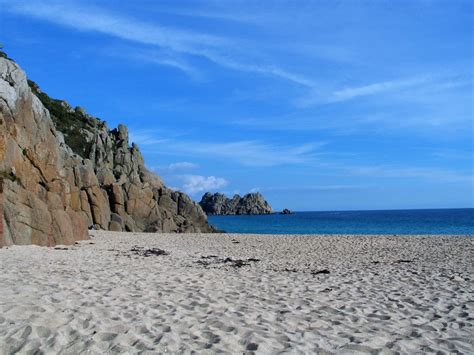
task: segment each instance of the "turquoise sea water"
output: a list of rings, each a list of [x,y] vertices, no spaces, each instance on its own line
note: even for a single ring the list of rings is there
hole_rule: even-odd
[[[285,234],[412,234],[474,235],[474,209],[434,209],[430,210],[395,210],[373,211],[346,211],[324,212],[297,212],[291,215],[274,214],[270,215],[234,216],[209,216],[210,223],[220,229],[230,233]]]

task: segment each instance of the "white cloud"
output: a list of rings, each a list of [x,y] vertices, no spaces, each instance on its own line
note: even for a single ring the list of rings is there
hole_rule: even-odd
[[[218,177],[212,176],[207,177],[198,175],[185,175],[181,177],[184,180],[183,189],[186,192],[193,195],[200,192],[205,192],[218,189],[227,186],[228,182],[226,179]]]

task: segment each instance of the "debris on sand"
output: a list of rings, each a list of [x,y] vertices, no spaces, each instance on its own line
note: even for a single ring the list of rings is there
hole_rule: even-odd
[[[321,269],[323,270],[319,270],[311,271],[311,273],[312,275],[327,274],[331,273],[330,272],[330,271],[326,269]]]
[[[144,257],[156,256],[169,255],[169,253],[161,249],[157,248],[144,248],[135,246],[130,250],[133,254],[138,255]]]
[[[233,259],[228,257],[223,259],[216,257],[218,256],[211,255],[209,256],[201,256],[201,259],[206,259],[204,260],[199,260],[195,263],[201,264],[199,265],[207,266],[215,264],[230,264],[230,266],[238,268],[245,266],[249,266],[251,262],[257,262],[261,260],[259,259],[254,258],[242,259]]]
[[[413,260],[409,260],[401,259],[394,262],[397,263],[411,263],[415,261]]]

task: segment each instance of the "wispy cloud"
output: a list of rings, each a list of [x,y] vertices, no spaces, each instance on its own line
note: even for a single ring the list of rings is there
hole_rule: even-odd
[[[298,111],[294,113],[280,116],[276,115],[269,117],[245,117],[225,120],[227,125],[243,127],[257,131],[280,131],[303,132],[326,132],[336,137],[357,134],[386,134],[389,129],[391,133],[408,129],[413,133],[417,132],[426,133],[428,129],[437,131],[445,135],[456,131],[459,127],[463,127],[473,119],[467,114],[452,112],[452,108],[440,108],[436,113],[434,108],[423,107],[423,112],[414,109],[411,113],[402,114],[398,112],[383,112],[379,109],[374,109],[374,113],[366,113],[360,112],[356,109],[352,112],[334,116],[326,114],[312,114]]]
[[[164,143],[168,141],[170,139],[165,138],[159,139],[161,138],[156,138],[156,132],[152,131],[143,131],[137,130],[139,131],[133,131],[129,132],[129,141],[138,144],[139,146],[146,145],[154,145]]]
[[[313,88],[308,95],[297,98],[294,102],[297,107],[306,108],[314,105],[343,102],[371,96],[384,97],[391,97],[395,99],[403,99],[404,103],[411,102],[419,102],[424,101],[425,104],[436,104],[435,97],[442,97],[447,93],[461,89],[461,93],[473,85],[470,81],[456,75],[443,75],[439,73],[435,75],[418,75],[411,77],[377,82],[359,86],[354,86],[332,89],[322,86],[318,88]]]
[[[429,77],[423,76],[415,76],[415,77],[378,82],[360,86],[355,86],[336,89],[323,88],[313,89],[310,94],[299,98],[295,100],[295,104],[300,107],[306,107],[317,104],[336,103],[355,99],[361,97],[379,95],[404,89],[411,88],[425,84],[431,81]]]
[[[197,164],[185,161],[181,162],[171,163],[171,164],[164,166],[156,166],[150,168],[158,174],[162,174],[166,175],[171,174],[178,172],[196,169],[200,166]]]
[[[281,165],[306,163],[315,159],[317,149],[321,147],[324,143],[310,143],[293,146],[285,146],[259,142],[260,141],[239,141],[222,143],[206,142],[195,142],[177,142],[167,145],[173,152],[193,156],[197,156],[206,158],[223,159],[227,161],[232,161],[247,166],[263,167]]]
[[[171,55],[162,51],[153,49],[145,49],[129,48],[129,50],[124,51],[123,49],[119,50],[107,48],[104,52],[107,56],[108,55],[124,58],[124,53],[127,53],[126,58],[138,61],[170,67],[181,71],[193,79],[199,79],[202,77],[202,73],[198,69],[191,65],[186,61],[180,58],[176,55]]]
[[[227,57],[217,54],[218,53],[207,52],[206,56],[216,63],[228,68],[236,70],[251,72],[257,73],[265,75],[272,75],[292,82],[309,88],[314,88],[317,84],[312,80],[304,76],[303,76],[289,72],[275,66],[255,65],[240,63],[229,57]]]
[[[78,80],[87,64],[85,75],[96,78],[88,102],[105,115],[119,113],[131,127],[130,140],[139,144],[145,157],[170,184],[193,192],[218,186],[232,176],[232,185],[227,185],[228,191],[258,186],[264,191],[270,186],[285,186],[293,173],[303,190],[334,191],[357,188],[354,184],[361,183],[374,191],[375,184],[405,187],[424,184],[437,188],[464,190],[473,179],[470,175],[472,110],[472,57],[468,40],[472,14],[456,6],[439,6],[433,11],[424,2],[395,7],[383,2],[362,4],[302,1],[265,3],[252,1],[119,2],[88,0],[0,0],[0,17],[8,25],[4,41],[13,42],[12,53],[19,60],[51,43],[44,55],[45,63],[64,70],[78,66],[72,75]],[[76,81],[78,88],[69,94],[71,102],[80,98],[92,86]],[[21,46],[22,35],[37,39],[37,45]],[[43,85],[56,87],[57,75],[49,75]],[[424,14],[423,21],[406,15],[407,11]],[[135,92],[113,89],[117,85],[136,88]],[[114,92],[98,100],[96,92]],[[258,172],[258,177],[247,177],[244,171]],[[326,148],[319,140],[332,141]],[[433,151],[449,147],[451,151]],[[116,122],[113,117],[106,117],[109,122]]]
[[[173,163],[169,165],[168,166],[168,170],[171,171],[183,170],[194,169],[198,167],[199,165],[194,163],[188,162],[176,162],[178,163]]]
[[[372,84],[356,87],[350,87],[342,89],[335,91],[329,99],[329,101],[334,102],[350,100],[361,96],[365,96],[374,95],[382,93],[393,90],[397,90],[415,86],[425,83],[429,80],[425,77],[417,77],[413,78],[399,80],[394,80],[374,83]]]
[[[125,40],[147,45],[156,46],[180,54],[203,57],[214,63],[230,69],[274,76],[303,86],[314,87],[315,83],[311,80],[303,76],[295,74],[273,65],[258,65],[244,59],[245,51],[239,51],[240,43],[234,39],[191,31],[152,24],[115,14],[95,6],[86,6],[74,2],[44,1],[2,1],[4,9],[13,13],[48,21],[56,24],[73,28],[77,30],[98,32]],[[192,68],[180,61],[168,58],[153,57],[157,64],[173,66],[189,74],[196,74]]]
[[[369,176],[373,177],[386,178],[418,179],[418,180],[442,182],[461,183],[474,184],[474,176],[453,170],[436,167],[400,167],[385,165],[376,165],[372,166],[350,166],[340,167],[342,170],[351,175]]]
[[[247,24],[260,25],[264,22],[268,22],[268,12],[265,17],[265,15],[261,15],[254,13],[236,11],[239,10],[235,7],[233,7],[231,12],[224,8],[210,8],[208,7],[203,10],[180,8],[166,8],[160,7],[160,11],[180,16],[200,18],[209,19],[219,21],[229,21]]]
[[[5,10],[24,15],[44,20],[79,30],[99,32],[123,39],[146,44],[164,47],[180,52],[194,53],[203,47],[224,45],[227,41],[216,36],[166,27],[139,21],[126,17],[108,12],[99,7],[85,6],[76,2],[44,1],[7,1],[2,3]]]
[[[226,179],[218,177],[212,176],[190,175],[183,175],[181,178],[184,182],[182,189],[189,194],[194,195],[198,193],[203,192],[213,191],[227,186],[228,182]]]
[[[267,187],[261,190],[266,191],[340,191],[360,189],[364,188],[364,186],[358,185],[305,185],[303,186],[289,186],[271,187]]]
[[[183,139],[177,139],[170,135],[170,138],[163,139],[158,136],[163,133],[152,130],[141,130],[130,133],[130,140],[136,143],[140,147],[146,147],[146,152],[151,152],[155,151],[161,154],[168,154],[207,159],[220,159],[236,163],[247,166],[264,167],[281,165],[302,164],[313,161],[323,153],[319,150],[328,143],[324,141],[292,145],[284,145],[254,140],[219,142],[211,142]]]
[[[438,149],[433,152],[432,155],[436,157],[447,161],[456,160],[469,160],[473,162],[474,164],[474,153],[472,149],[470,151],[466,150],[444,149]]]

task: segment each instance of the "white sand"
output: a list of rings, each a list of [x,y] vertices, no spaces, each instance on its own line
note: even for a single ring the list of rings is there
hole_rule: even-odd
[[[31,246],[0,248],[0,353],[27,352],[38,350],[49,353],[109,352],[168,351],[243,352],[254,349],[258,353],[290,352],[381,353],[448,352],[474,353],[474,297],[473,274],[474,238],[465,237],[299,236],[129,234],[96,231],[94,238],[64,250]],[[134,246],[165,249],[169,255],[143,257],[130,251]],[[233,262],[221,262],[228,257],[234,259],[259,258],[239,268]],[[313,274],[326,268],[330,274]],[[201,258],[212,254],[219,258]]]

